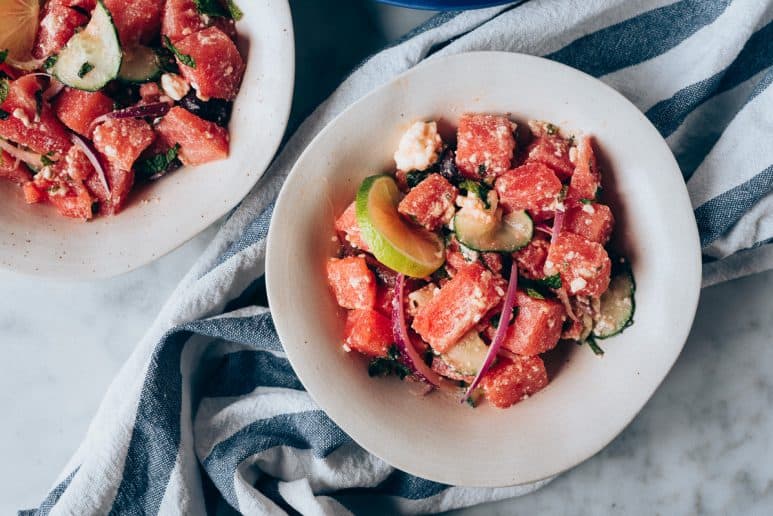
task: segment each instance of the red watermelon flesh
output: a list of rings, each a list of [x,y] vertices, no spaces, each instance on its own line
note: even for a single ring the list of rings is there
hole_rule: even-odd
[[[109,119],[95,128],[93,132],[93,142],[96,149],[101,153],[117,168],[123,170],[130,170],[141,153],[153,143],[155,135],[149,124],[141,119],[125,118],[127,119]]]
[[[214,26],[189,35],[174,44],[180,53],[190,56],[195,61],[195,67],[187,66],[183,63],[179,63],[182,74],[197,91],[198,96],[205,99],[212,98],[231,100],[235,99],[241,83],[245,68],[244,62],[234,42],[222,31]]]
[[[180,107],[173,107],[156,127],[156,132],[169,149],[176,144],[180,145],[179,157],[184,165],[198,165],[227,158],[229,152],[228,131],[214,123],[205,120]]]
[[[79,27],[86,25],[90,17],[84,12],[91,12],[97,4],[94,0],[50,0],[45,3],[42,13],[42,17],[33,50],[33,56],[38,59],[43,59],[57,53],[63,48]]]
[[[537,356],[529,357],[520,357],[516,356],[511,359],[500,358],[497,363],[486,372],[480,384],[489,402],[497,408],[507,408],[525,399],[543,389],[548,383],[547,371],[541,358]]]
[[[160,32],[162,12],[164,5],[164,0],[104,0],[105,6],[110,12],[118,32],[121,44],[126,47],[130,47],[140,43],[149,43]]]
[[[394,342],[391,321],[383,315],[371,309],[349,311],[347,315],[344,345],[350,349],[371,357],[386,356],[390,345]]]
[[[352,202],[335,222],[335,228],[349,244],[363,250],[368,251],[367,245],[362,238],[358,222],[357,222],[355,202]]]
[[[529,279],[541,279],[545,277],[544,266],[550,245],[550,241],[547,236],[541,233],[535,233],[531,242],[525,247],[513,254],[518,266],[518,274]]]
[[[510,169],[515,149],[515,139],[513,133],[515,126],[507,117],[494,115],[476,114],[465,114],[460,118],[457,135],[456,165],[464,176],[475,179],[488,178],[493,178]]]
[[[361,257],[348,257],[340,259],[332,258],[327,261],[327,272],[328,282],[340,306],[350,309],[369,309],[374,307],[376,300],[376,283],[374,274],[367,266],[365,258]]]
[[[454,216],[455,210],[454,202],[459,191],[440,174],[431,174],[411,190],[400,203],[398,207],[399,212],[420,225],[432,231],[441,226],[448,224]]]
[[[4,151],[0,150],[0,179],[7,180],[22,185],[31,180],[32,176],[29,169],[22,163],[18,161]]]
[[[586,202],[569,207],[566,212],[564,225],[564,229],[581,236],[590,241],[602,244],[606,244],[610,237],[614,227],[614,217],[610,208],[604,204]]]
[[[65,88],[56,98],[54,102],[54,109],[59,119],[69,128],[79,134],[88,138],[91,136],[90,126],[95,119],[112,111],[114,106],[113,100],[102,92],[90,92],[69,88]]]
[[[205,28],[206,25],[199,13],[193,0],[166,0],[163,13],[162,26],[162,34],[167,36],[174,43],[188,36]]]
[[[527,210],[535,220],[543,220],[549,217],[554,204],[561,192],[562,188],[561,182],[551,169],[540,163],[528,163],[522,166],[501,175],[495,182],[495,187],[498,194],[500,204],[508,211]]]
[[[560,274],[563,288],[571,295],[580,295],[592,297],[598,297],[606,291],[609,285],[611,269],[611,261],[606,251],[602,245],[595,242],[591,242],[580,236],[569,232],[562,232],[551,246],[548,255],[545,265],[545,273],[549,275]]]
[[[567,195],[567,199],[572,201],[593,200],[597,198],[601,184],[601,179],[593,147],[593,139],[590,137],[585,137],[579,142],[577,153],[577,164],[571,179]]]
[[[559,340],[565,316],[565,310],[562,304],[556,300],[533,298],[523,291],[518,291],[516,295],[517,316],[509,328],[502,346],[515,354],[527,356],[534,356],[548,351],[556,346]]]

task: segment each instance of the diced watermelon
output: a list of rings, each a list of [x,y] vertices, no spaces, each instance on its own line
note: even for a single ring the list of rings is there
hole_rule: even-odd
[[[531,357],[514,357],[510,359],[501,358],[483,377],[480,384],[489,402],[497,408],[507,408],[525,399],[543,389],[548,383],[547,371],[541,358],[537,356]]]
[[[179,52],[190,56],[195,62],[195,68],[179,63],[182,74],[197,91],[199,96],[203,98],[216,98],[230,100],[235,99],[241,83],[245,68],[244,62],[235,44],[226,34],[216,27],[211,27],[190,35],[178,41],[175,45]]]
[[[566,230],[581,236],[590,241],[605,244],[609,239],[614,227],[614,218],[611,210],[608,206],[597,203],[582,203],[569,207],[566,212],[565,221],[563,226]]]
[[[94,9],[96,4],[95,0],[50,0],[44,3],[40,25],[33,50],[33,57],[43,59],[59,52],[75,33],[76,29],[87,24],[89,17],[85,12],[90,12]]]
[[[515,139],[513,133],[515,126],[507,117],[502,116],[478,114],[463,114],[459,121],[457,139],[456,164],[462,174],[468,178],[480,179],[484,177],[493,178],[510,169],[515,147]]]
[[[573,142],[562,137],[559,130],[556,126],[544,122],[530,121],[529,126],[535,138],[527,150],[527,162],[535,162],[542,163],[551,168],[562,181],[568,179],[574,171],[575,167],[571,159],[570,150]]]
[[[166,0],[163,14],[162,25],[162,34],[167,36],[174,43],[188,36],[205,28],[206,24],[200,15],[193,0]]]
[[[369,309],[374,307],[376,300],[376,283],[374,274],[367,266],[366,258],[354,256],[340,259],[332,258],[327,261],[327,272],[328,282],[340,306],[350,309]]]
[[[552,299],[541,299],[533,298],[523,291],[518,291],[516,295],[517,316],[509,328],[502,346],[516,354],[527,356],[534,356],[548,351],[556,346],[559,340],[564,320],[566,316],[564,306],[559,302]]]
[[[550,241],[547,236],[541,233],[535,233],[531,242],[524,248],[518,251],[513,255],[518,267],[518,274],[529,279],[540,279],[545,278],[544,267],[550,245]]]
[[[40,189],[31,181],[23,184],[22,188],[26,204],[36,204],[44,201],[46,196],[44,192]]]
[[[31,180],[32,176],[28,168],[23,163],[19,162],[4,151],[0,150],[0,179],[8,180],[21,185]]]
[[[88,179],[95,171],[93,166],[85,154],[80,147],[73,145],[65,156],[64,159],[64,174],[75,180],[84,181]]]
[[[454,346],[462,336],[475,326],[487,312],[501,301],[507,284],[500,276],[494,274],[476,262],[459,270],[453,278],[441,288],[439,293],[420,308],[412,324],[413,329],[439,353],[445,353]]]
[[[198,165],[227,158],[229,152],[228,131],[214,123],[205,120],[176,105],[172,108],[156,127],[156,131],[160,138],[171,148],[176,144],[180,144],[179,159],[186,165]]]
[[[125,119],[109,119],[95,128],[93,132],[93,142],[96,149],[106,157],[108,161],[121,170],[130,170],[141,153],[153,143],[155,135],[149,124],[141,119],[127,118]]]
[[[395,293],[394,288],[390,286],[382,284],[378,284],[376,290],[375,309],[386,316],[390,317],[394,306],[392,305]]]
[[[135,175],[132,170],[122,170],[109,163],[104,168],[106,179],[110,188],[110,195],[109,199],[100,178],[96,173],[92,174],[86,181],[86,186],[92,194],[99,202],[99,214],[112,215],[119,213],[125,205],[134,184]]]
[[[57,211],[65,217],[88,220],[94,216],[93,205],[94,200],[87,189],[81,181],[71,181],[59,187],[61,189],[54,192],[49,192],[48,197],[49,202],[56,207]],[[65,193],[58,193],[63,191]]]
[[[551,169],[540,163],[528,163],[522,166],[504,173],[496,180],[495,187],[498,194],[500,204],[508,211],[513,211],[525,209],[536,220],[543,220],[550,216],[551,210],[562,189],[562,183]]]
[[[569,232],[562,232],[555,242],[551,245],[545,265],[545,273],[549,275],[560,274],[563,288],[567,289],[568,295],[580,295],[594,297],[598,297],[606,291],[610,283],[611,261],[602,244],[591,242],[580,236]]]
[[[429,230],[433,231],[439,227],[448,224],[454,216],[455,210],[454,204],[458,190],[440,174],[431,174],[410,191],[398,206],[398,211]]]
[[[344,343],[346,347],[371,357],[386,356],[388,352],[389,347],[394,341],[390,320],[375,310],[367,309],[363,310],[351,310],[347,315]]]
[[[57,116],[68,128],[81,135],[90,138],[91,134],[90,129],[91,124],[95,119],[112,111],[114,106],[113,100],[102,92],[90,92],[69,88],[64,88],[54,101],[54,109]]]
[[[156,37],[160,30],[162,13],[165,0],[104,0],[105,7],[109,10],[119,35],[122,46],[130,47],[140,43],[149,43]]]
[[[10,83],[9,93],[5,101],[0,105],[0,109],[10,114],[5,120],[0,120],[0,137],[25,146],[37,153],[42,154],[52,153],[56,155],[63,155],[72,144],[66,128],[56,117],[49,105],[45,102],[38,103],[36,96],[41,90],[41,86],[34,75],[26,75]]]
[[[158,102],[160,97],[162,93],[161,89],[158,83],[154,82],[149,82],[141,85],[139,89],[139,94],[141,99],[141,103],[146,104]]]
[[[503,266],[503,262],[501,253],[491,252],[483,252],[480,256],[483,263],[487,268],[493,272],[497,273],[501,273]]]
[[[335,228],[343,237],[350,244],[355,247],[363,250],[368,251],[367,245],[362,238],[360,229],[356,215],[356,206],[353,201],[335,222]]]
[[[571,201],[592,200],[596,199],[601,185],[601,179],[593,147],[593,139],[590,137],[584,137],[579,143],[577,151],[577,162],[569,187],[567,195],[567,199]]]

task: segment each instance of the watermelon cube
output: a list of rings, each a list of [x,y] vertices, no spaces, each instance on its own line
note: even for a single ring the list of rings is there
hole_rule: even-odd
[[[167,0],[164,7],[161,32],[166,36],[174,43],[188,36],[205,28],[206,26],[196,7],[194,0]]]
[[[590,241],[602,244],[606,244],[610,237],[614,227],[614,218],[611,209],[607,206],[602,204],[586,202],[569,207],[566,212],[564,227],[567,231],[577,234]]]
[[[356,206],[353,201],[335,222],[335,228],[349,244],[359,249],[368,251],[367,245],[362,238],[360,229],[356,215]]]
[[[394,287],[379,283],[376,290],[375,309],[384,315],[391,318],[391,316],[393,309],[393,301],[395,294]]]
[[[513,133],[516,125],[506,117],[502,116],[468,113],[461,116],[458,127],[456,158],[456,164],[459,170],[464,176],[475,179],[487,178],[491,179],[510,169],[515,149],[515,139]]]
[[[578,295],[594,297],[598,297],[606,291],[610,283],[611,262],[607,252],[601,244],[589,241],[581,236],[568,232],[562,232],[550,248],[545,265],[545,273],[549,275],[560,274],[563,286],[569,295]]]
[[[398,206],[398,211],[415,222],[432,231],[441,226],[448,224],[454,216],[455,210],[454,203],[459,190],[439,174],[431,174],[410,191]]]
[[[571,159],[571,153],[572,141],[562,137],[558,128],[552,124],[538,121],[530,121],[529,126],[535,138],[528,148],[526,161],[541,163],[551,168],[562,181],[568,179],[574,171],[575,167]]]
[[[189,35],[178,41],[175,45],[180,53],[190,56],[195,61],[195,68],[179,62],[181,73],[196,90],[200,98],[216,98],[228,100],[235,100],[245,69],[245,64],[234,42],[222,31],[216,27],[211,27]]]
[[[36,185],[31,181],[23,183],[22,188],[26,204],[36,204],[45,201],[45,192],[43,191]]]
[[[73,145],[64,157],[64,176],[69,177],[77,181],[86,181],[95,171],[93,166],[85,154],[80,147]]]
[[[48,104],[44,102],[38,104],[36,97],[42,89],[37,77],[30,74],[11,82],[6,100],[0,105],[0,109],[11,115],[0,121],[0,137],[25,146],[37,153],[42,154],[52,153],[56,155],[63,155],[72,144],[66,128],[56,117]]]
[[[165,0],[104,0],[105,7],[109,10],[119,35],[122,46],[130,47],[140,43],[150,43],[159,33],[161,26],[161,18]]]
[[[509,328],[502,346],[515,354],[527,356],[534,356],[548,351],[557,345],[566,315],[563,305],[558,301],[551,299],[540,299],[529,296],[526,292],[518,291],[516,295],[517,316]]]
[[[548,237],[541,233],[535,233],[533,239],[527,246],[516,252],[513,256],[518,267],[518,272],[520,276],[535,280],[545,278],[544,265],[547,258],[550,245],[550,241]]]
[[[33,56],[38,59],[43,59],[59,52],[75,33],[77,29],[88,23],[89,17],[86,13],[92,11],[96,4],[95,0],[50,0],[45,2],[41,15],[41,20],[33,50]]]
[[[112,111],[114,106],[113,100],[102,92],[90,92],[69,88],[65,88],[56,98],[54,105],[54,110],[58,118],[71,130],[87,138],[91,137],[90,126],[95,119]]]
[[[413,329],[439,353],[444,353],[451,349],[463,335],[473,328],[484,316],[502,300],[507,283],[500,276],[493,273],[477,263],[473,263],[458,271],[454,277],[442,287],[435,296],[420,308],[412,324]]]
[[[18,161],[4,151],[0,150],[0,179],[8,180],[17,184],[22,185],[31,180],[32,176],[29,169],[22,163]]]
[[[340,259],[332,258],[327,261],[327,272],[328,282],[340,306],[350,309],[369,309],[374,307],[376,300],[376,281],[373,272],[368,268],[365,258],[352,256]]]
[[[486,373],[483,377],[480,384],[488,401],[497,408],[507,408],[529,397],[544,388],[548,383],[547,371],[541,358],[537,356],[527,357],[516,356],[511,359],[501,358]]]
[[[593,139],[590,137],[585,137],[580,141],[577,151],[576,167],[572,176],[567,195],[567,199],[572,201],[593,200],[597,198],[601,184],[601,179],[593,147]]]
[[[153,143],[155,136],[153,130],[148,123],[141,119],[127,118],[123,119],[109,119],[95,128],[93,132],[93,142],[96,149],[104,155],[111,164],[122,170],[130,170],[141,153]]]
[[[562,183],[551,169],[540,163],[528,163],[522,166],[504,173],[495,181],[495,187],[499,197],[499,201],[506,211],[527,210],[534,220],[543,220],[549,217],[552,209],[562,190]]]
[[[180,144],[179,159],[186,165],[199,165],[226,158],[229,152],[228,131],[214,123],[205,120],[176,105],[171,109],[156,126],[156,132],[169,149],[177,144]]]
[[[119,213],[125,205],[134,184],[135,176],[133,170],[121,170],[109,162],[104,169],[107,182],[110,188],[110,193],[109,197],[99,176],[95,173],[89,176],[85,183],[89,191],[92,195],[99,203],[98,210],[100,214],[109,215],[113,215]]]
[[[354,350],[371,357],[387,356],[390,345],[394,342],[391,320],[373,309],[348,311],[345,329],[344,349],[349,350]]]

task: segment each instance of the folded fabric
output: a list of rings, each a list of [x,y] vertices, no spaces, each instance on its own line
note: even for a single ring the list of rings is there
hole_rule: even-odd
[[[329,121],[359,98],[427,58],[475,50],[499,50],[542,55],[593,74],[628,97],[656,125],[678,158],[692,200],[702,240],[707,284],[773,267],[773,87],[773,2],[757,0],[533,0],[526,3],[438,16],[417,30],[364,62],[302,125],[284,147],[265,176],[224,225],[212,245],[185,278],[111,386],[83,442],[39,508],[23,514],[194,514],[217,513],[271,514],[424,513],[451,509],[528,493],[543,484],[487,490],[445,486],[405,474],[364,451],[327,418],[306,393],[284,355],[265,304],[263,273],[267,234],[275,196],[300,153]]]

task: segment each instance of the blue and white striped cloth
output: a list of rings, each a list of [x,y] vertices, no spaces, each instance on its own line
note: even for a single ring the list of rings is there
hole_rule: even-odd
[[[523,4],[440,15],[393,46],[368,59],[309,117],[289,140],[260,184],[230,217],[209,249],[186,277],[108,391],[84,441],[41,506],[28,514],[199,514],[210,513],[279,514],[414,513],[439,511],[527,493],[540,485],[498,489],[464,489],[437,484],[401,473],[361,449],[326,417],[305,392],[283,354],[262,294],[265,242],[274,199],[288,171],[306,145],[336,115],[363,95],[427,58],[473,50],[493,49],[542,55],[588,72],[622,92],[652,120],[676,154],[691,196],[702,239],[707,284],[773,267],[773,0],[533,0]]]

